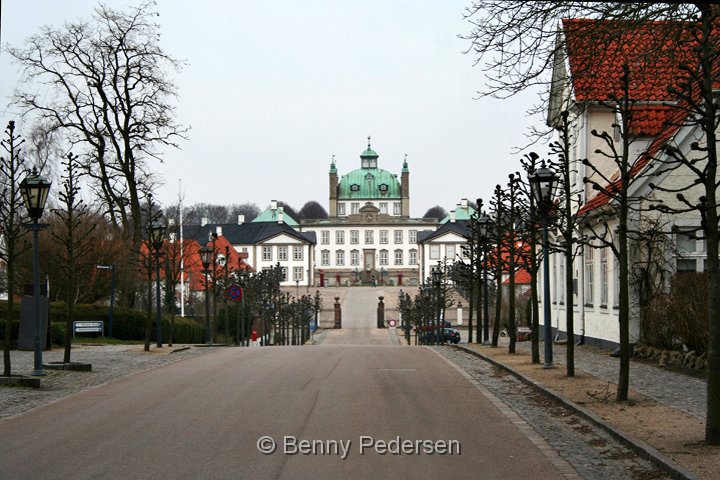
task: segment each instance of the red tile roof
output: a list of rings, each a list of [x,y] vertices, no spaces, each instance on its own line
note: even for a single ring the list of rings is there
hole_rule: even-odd
[[[622,65],[627,63],[630,68],[629,98],[637,102],[632,109],[630,132],[635,136],[654,137],[647,150],[631,167],[630,175],[634,177],[639,174],[677,132],[687,115],[686,105],[675,104],[679,99],[668,90],[668,86],[676,85],[688,75],[678,67],[683,62],[690,64],[697,63],[693,56],[694,43],[690,41],[682,42],[674,41],[670,32],[677,31],[678,23],[664,22],[649,22],[628,28],[632,24],[622,21],[579,19],[564,19],[563,23],[575,96],[577,101],[605,101],[612,95],[620,97]],[[601,191],[582,206],[577,215],[583,215],[610,202],[614,194],[619,193],[620,178],[602,187],[611,195]],[[600,58],[595,55],[599,42],[607,53]]]
[[[638,25],[616,20],[566,19],[563,22],[575,99],[580,102],[595,102],[606,101],[613,96],[619,98],[623,96],[620,79],[623,73],[623,64],[628,64],[630,77],[629,98],[638,103],[633,107],[634,113],[630,128],[631,133],[636,136],[651,137],[656,135],[662,130],[671,111],[671,107],[658,102],[674,102],[678,99],[668,90],[668,86],[675,85],[688,75],[678,67],[683,62],[692,62],[692,42],[679,44],[672,39],[671,33],[677,30],[677,24],[670,22],[648,22]],[[596,55],[599,50],[604,51],[603,55]]]

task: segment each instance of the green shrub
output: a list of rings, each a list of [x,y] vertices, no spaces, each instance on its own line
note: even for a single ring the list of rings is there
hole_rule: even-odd
[[[144,341],[147,312],[115,306],[113,310],[113,339]],[[204,338],[204,330],[202,325],[194,319],[187,317],[175,317],[173,339],[175,343],[201,343]],[[104,321],[105,335],[109,335],[109,306],[90,304],[79,304],[74,306],[73,321]],[[58,345],[64,344],[67,313],[63,302],[51,302],[49,315],[51,324],[50,329],[52,343]],[[4,335],[5,317],[8,302],[2,301],[0,305],[0,334]],[[170,315],[162,315],[163,342],[167,341],[170,325]],[[13,326],[12,338],[14,345],[18,336],[18,322],[14,321]],[[153,316],[153,324],[151,332],[151,340],[156,341],[155,321]],[[19,317],[20,302],[15,302],[15,309]]]

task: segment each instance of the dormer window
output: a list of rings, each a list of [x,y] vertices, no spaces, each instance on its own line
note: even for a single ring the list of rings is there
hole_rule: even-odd
[[[385,193],[388,191],[388,185],[386,184],[380,184],[379,187],[379,191]]]
[[[360,185],[356,184],[352,184],[350,187],[350,190],[354,192],[358,192],[360,189]]]
[[[370,181],[374,179],[374,177],[371,173],[367,173],[365,177],[366,181]]]

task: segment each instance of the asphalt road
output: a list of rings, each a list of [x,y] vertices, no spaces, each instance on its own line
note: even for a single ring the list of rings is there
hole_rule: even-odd
[[[449,363],[429,348],[387,345],[356,345],[351,333],[331,332],[322,344],[302,347],[229,348],[140,373],[0,421],[0,479],[300,479],[437,478],[470,479],[565,478],[517,426]],[[275,442],[274,454],[262,454],[257,443],[266,436],[262,446]],[[380,330],[388,344],[388,331]],[[357,328],[356,334],[371,329]]]

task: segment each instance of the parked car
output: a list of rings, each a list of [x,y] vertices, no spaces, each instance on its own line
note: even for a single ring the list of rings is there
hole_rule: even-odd
[[[443,328],[442,330],[443,342],[447,344],[447,343],[458,344],[461,340],[461,336],[460,332],[456,329],[452,328]],[[436,332],[434,331],[427,331],[420,334],[420,340],[422,344],[435,344]]]
[[[461,341],[461,336],[460,332],[456,329],[452,328],[443,328],[444,338],[445,343],[451,343],[456,344]]]

